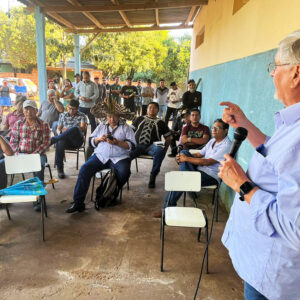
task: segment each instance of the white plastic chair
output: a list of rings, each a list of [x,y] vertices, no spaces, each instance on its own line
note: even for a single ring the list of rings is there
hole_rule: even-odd
[[[202,189],[213,190],[212,203],[212,204],[216,205],[216,222],[218,222],[218,196],[219,192],[220,184],[214,184],[216,185],[204,186],[203,185]],[[197,149],[191,149],[188,151],[192,154],[195,154],[200,153],[201,150]]]
[[[23,155],[11,156],[5,156],[5,164],[6,174],[10,175],[17,174],[26,173],[37,172],[41,170],[41,162],[39,154],[21,154]],[[32,195],[9,195],[5,196],[0,196],[0,203],[3,203],[5,205],[7,214],[9,220],[11,220],[10,213],[9,214],[8,204],[12,203],[33,202],[37,201],[38,196]],[[43,241],[45,241],[44,224],[44,216],[48,217],[47,216],[47,210],[45,197],[41,197],[41,206],[42,228],[42,235]]]
[[[198,208],[190,207],[166,207],[162,212],[161,235],[161,272],[163,272],[164,244],[164,234],[165,226],[190,227],[199,228],[198,238],[198,242],[200,241],[201,231],[202,227],[206,229],[206,243],[208,246],[208,226],[207,219],[206,215],[204,211]],[[178,191],[187,192],[199,192],[201,189],[201,173],[196,171],[195,172],[189,171],[173,171],[165,174],[165,190],[170,192],[169,194],[168,203],[173,193],[174,192]],[[206,262],[207,272],[208,274],[208,253],[206,257]]]

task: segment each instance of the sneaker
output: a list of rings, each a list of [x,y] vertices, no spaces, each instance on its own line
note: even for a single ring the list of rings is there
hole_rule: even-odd
[[[84,203],[80,204],[76,204],[74,203],[70,208],[65,211],[67,213],[82,212],[85,210],[85,205]]]
[[[176,157],[176,154],[171,153],[167,155],[169,156],[167,157]]]
[[[40,212],[41,211],[41,207],[40,200],[38,200],[38,202],[37,200],[35,204],[34,202],[34,207],[33,208],[36,212]]]
[[[59,169],[57,170],[58,176],[60,179],[64,179],[65,178],[65,174],[63,169]]]
[[[150,178],[148,185],[148,188],[155,188],[155,179],[156,177],[151,175]]]

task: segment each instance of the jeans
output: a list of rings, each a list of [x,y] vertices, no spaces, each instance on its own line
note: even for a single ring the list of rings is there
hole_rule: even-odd
[[[95,130],[97,126],[96,127],[96,122],[95,117],[91,114],[90,109],[91,111],[91,108],[79,107],[79,111],[85,114],[88,118],[91,125],[91,133]]]
[[[178,201],[183,193],[182,191],[178,191],[174,192],[168,192],[167,196],[166,197],[165,202],[163,207],[165,208],[169,206],[176,206]],[[217,180],[209,175],[202,171],[198,171],[201,173],[201,186],[206,186],[218,184]],[[197,171],[197,170],[196,166],[188,162],[182,162],[184,163],[180,163],[180,171]],[[188,150],[184,150],[180,152],[184,154],[187,156],[192,157],[192,155]]]
[[[97,172],[107,168],[115,169],[118,185],[120,188],[127,182],[130,176],[130,159],[124,159],[119,161],[115,164],[110,160],[104,164],[98,159],[96,155],[93,155],[80,169],[77,181],[75,186],[73,198],[75,204],[79,205],[83,203],[85,199],[86,195],[88,191],[91,179]]]
[[[78,127],[72,127],[67,130],[59,135],[51,138],[51,143],[56,143],[56,148],[55,161],[58,169],[62,170],[63,168],[63,160],[65,153],[65,149],[75,148],[79,148],[82,145],[83,141],[83,135],[81,131]]]
[[[168,127],[168,123],[171,115],[173,116],[173,119],[175,119],[177,115],[177,109],[175,108],[167,107],[167,110],[165,118],[165,122],[167,125]]]
[[[267,298],[260,293],[245,281],[244,286],[244,294],[245,300],[267,300]]]
[[[162,112],[165,118],[166,117],[167,105],[159,105],[159,111],[158,115],[159,119],[162,119]]]
[[[54,121],[52,124],[51,129],[54,135],[55,136],[59,135],[57,133],[58,121]]]
[[[165,153],[164,148],[152,144],[149,146],[147,145],[137,144],[135,148],[135,149],[130,152],[130,159],[132,160],[136,158],[141,155],[149,155],[153,157],[153,166],[150,175],[155,177],[160,172],[160,168],[163,160],[165,156]]]

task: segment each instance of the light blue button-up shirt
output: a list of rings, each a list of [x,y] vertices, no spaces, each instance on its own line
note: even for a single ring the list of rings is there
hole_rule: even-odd
[[[275,133],[271,138],[267,138],[264,147],[264,151],[256,151],[251,160],[247,174],[250,178],[259,188],[253,196],[250,204],[239,200],[239,194],[236,195],[222,239],[223,243],[229,251],[234,267],[240,277],[269,299],[276,299],[285,300],[300,299],[300,102],[282,110],[275,114]]]
[[[108,123],[100,124],[94,131],[91,136],[91,143],[95,148],[94,152],[98,159],[104,164],[110,159],[115,165],[119,161],[123,159],[129,158],[129,153],[132,147],[132,145],[136,145],[135,135],[132,129],[125,123],[119,120],[119,125],[115,131],[109,126],[107,127]],[[120,141],[124,141],[126,140],[129,146],[129,149],[125,149],[116,145],[112,145],[107,142],[99,142],[96,147],[94,141],[95,137],[100,137],[107,134],[107,128],[111,134],[113,131],[113,137]]]
[[[200,150],[200,152],[204,157],[206,159],[210,159],[210,158],[215,160],[219,162],[217,163],[212,165],[206,166],[199,166],[198,165],[197,170],[202,171],[214,178],[220,183],[220,179],[217,174],[218,174],[219,170],[220,162],[224,159],[224,155],[230,151],[231,145],[232,143],[228,137],[227,135],[220,143],[215,144],[216,141],[213,137],[205,146],[205,147]]]

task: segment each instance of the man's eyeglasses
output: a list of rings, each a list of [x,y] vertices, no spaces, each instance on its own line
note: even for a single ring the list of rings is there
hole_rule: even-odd
[[[216,126],[214,126],[210,128],[212,129],[210,130],[215,131],[219,131],[220,129],[224,129],[223,128]]]
[[[269,69],[267,69],[269,73],[273,73],[271,72],[275,71],[276,67],[291,65],[290,63],[283,64],[269,63],[268,68]]]

